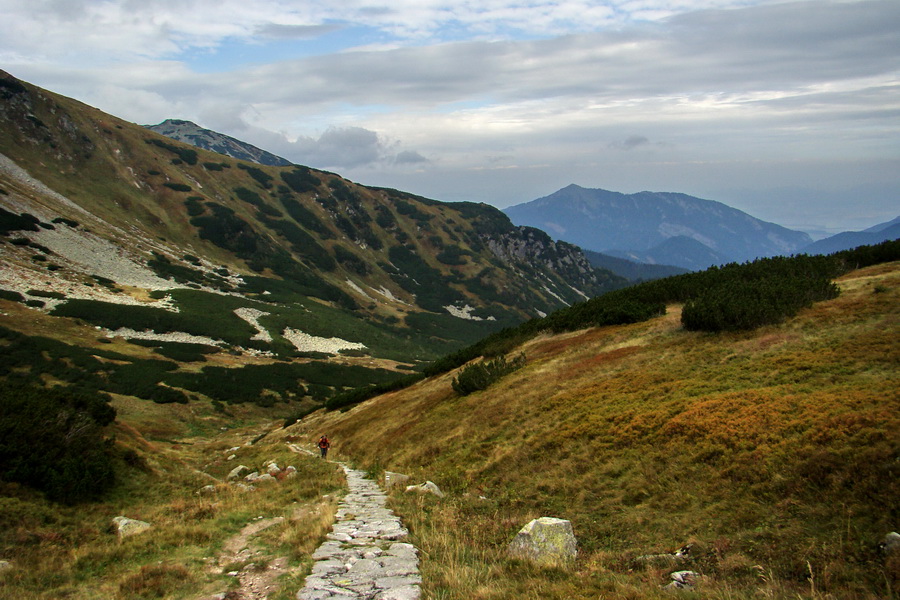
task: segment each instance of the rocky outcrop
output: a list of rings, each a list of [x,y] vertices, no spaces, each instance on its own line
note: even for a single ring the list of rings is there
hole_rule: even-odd
[[[577,557],[577,542],[570,521],[551,517],[541,517],[530,522],[521,529],[509,546],[509,552],[512,556],[525,559],[542,564],[569,564]]]

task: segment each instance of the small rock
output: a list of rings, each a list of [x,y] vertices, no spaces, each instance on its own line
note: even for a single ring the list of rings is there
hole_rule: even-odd
[[[406,492],[430,493],[440,498],[444,498],[444,494],[437,485],[430,481],[426,481],[425,483],[418,485],[411,485],[406,487]]]
[[[117,534],[120,539],[142,533],[151,528],[151,524],[143,521],[132,519],[122,516],[117,516],[112,520],[117,529]]]
[[[277,479],[270,474],[266,473],[259,476],[253,481],[258,484],[266,483],[277,482]]]
[[[693,571],[679,571],[671,574],[672,581],[662,588],[668,590],[691,590],[693,589],[699,574]]]
[[[235,486],[239,491],[244,492],[250,492],[255,491],[255,487],[251,485],[247,485],[243,483],[236,483]]]
[[[404,474],[387,471],[385,471],[384,476],[385,484],[385,488],[388,489],[396,485],[403,485],[407,483],[410,478],[409,476]]]
[[[12,563],[6,560],[0,560],[0,573],[2,573],[6,571],[9,571],[13,569],[13,567]]]
[[[243,465],[239,465],[230,471],[227,477],[229,481],[241,478],[250,470],[248,466]]]
[[[883,541],[878,545],[882,552],[889,555],[894,553],[900,551],[900,533],[894,532],[890,532],[885,536]]]
[[[226,460],[229,461],[236,459],[236,455],[234,454],[232,454],[228,456]]]
[[[206,485],[198,490],[197,493],[199,495],[208,495],[215,494],[217,490],[214,485]]]
[[[255,471],[245,476],[244,479],[247,483],[252,483],[256,481],[260,476],[261,475],[257,472]]]
[[[574,560],[577,554],[577,542],[570,521],[551,517],[541,517],[530,522],[521,529],[509,546],[509,552],[514,556],[540,563],[568,563]]]
[[[266,468],[267,473],[273,477],[279,474],[281,470],[276,463],[272,462]]]

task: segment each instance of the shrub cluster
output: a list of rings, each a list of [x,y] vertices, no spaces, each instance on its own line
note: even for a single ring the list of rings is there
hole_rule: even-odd
[[[246,172],[261,185],[266,189],[270,189],[273,185],[272,183],[273,177],[259,168],[242,163],[238,163],[238,167]]]
[[[526,360],[523,353],[511,361],[507,361],[503,356],[490,360],[483,361],[466,366],[452,382],[452,389],[461,396],[465,396],[474,392],[486,389],[491,385],[510,373],[524,366]]]
[[[108,404],[109,398],[104,395],[63,388],[40,389],[14,378],[0,383],[0,478],[25,484],[45,492],[51,500],[72,503],[98,498],[114,484],[111,441],[105,438],[102,428],[115,420],[115,410]]]
[[[169,151],[177,155],[180,160],[190,165],[196,165],[198,161],[198,154],[194,149],[183,146],[177,146],[159,139],[154,138],[145,140],[147,144],[151,144]]]
[[[280,175],[283,181],[292,189],[297,193],[314,192],[321,183],[321,182],[307,167],[297,166],[291,171],[282,171]]]
[[[184,192],[188,192],[192,191],[192,187],[186,184],[178,183],[167,182],[163,184],[163,185],[175,191]]]

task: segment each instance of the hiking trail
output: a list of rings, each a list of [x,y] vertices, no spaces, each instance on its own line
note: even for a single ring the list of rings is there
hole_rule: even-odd
[[[417,549],[411,544],[400,541],[408,536],[408,531],[390,509],[386,508],[386,495],[375,482],[365,476],[364,472],[352,469],[342,463],[338,463],[345,472],[349,491],[339,504],[332,531],[311,557],[316,561],[302,589],[296,595],[297,600],[418,600],[421,596]],[[293,451],[312,453],[291,443]]]

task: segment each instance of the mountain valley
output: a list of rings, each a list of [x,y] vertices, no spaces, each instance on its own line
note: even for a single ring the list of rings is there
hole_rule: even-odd
[[[332,439],[330,457],[387,485],[392,473],[440,487],[441,497],[390,487],[388,501],[418,552],[422,598],[448,600],[651,598],[867,600],[896,597],[900,586],[900,487],[900,346],[900,243],[886,242],[827,257],[784,257],[809,243],[809,238],[721,205],[674,193],[619,194],[570,186],[559,192],[581,201],[584,235],[621,235],[620,256],[602,256],[553,237],[575,226],[559,217],[540,216],[553,236],[485,204],[440,202],[398,190],[363,186],[332,173],[297,165],[261,164],[257,150],[241,145],[246,161],[182,142],[0,73],[0,600],[112,599],[287,600],[297,598],[322,543],[336,540],[331,524],[353,517],[337,509],[348,484],[341,466],[314,455],[320,435]],[[509,554],[509,544],[524,525],[541,516],[569,520],[577,540],[577,557],[569,563],[540,565]],[[646,231],[623,230],[612,217],[612,210],[654,213]],[[142,534],[125,537],[111,523],[124,516],[150,525]],[[775,258],[706,269],[704,261],[748,261],[760,251]],[[210,133],[182,120],[173,125],[209,140]],[[677,572],[689,573],[690,587],[671,591]],[[677,224],[671,215],[703,210],[705,216]],[[613,208],[598,209],[595,197],[607,197]]]

